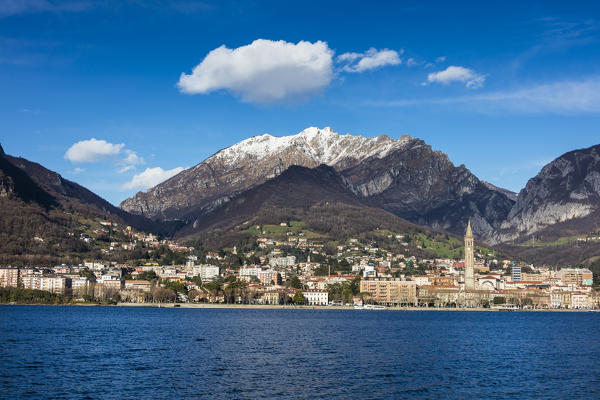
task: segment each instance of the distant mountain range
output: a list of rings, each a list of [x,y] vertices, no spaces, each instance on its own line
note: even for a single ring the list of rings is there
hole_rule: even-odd
[[[473,229],[481,237],[491,235],[505,219],[515,202],[504,192],[487,186],[463,166],[455,167],[444,153],[434,150],[421,140],[405,136],[395,140],[383,135],[375,138],[338,134],[329,129],[309,128],[296,135],[281,137],[262,135],[248,139],[218,152],[201,163],[150,189],[122,202],[120,207],[129,212],[163,220],[178,219],[190,223],[201,220],[204,216],[245,191],[255,187],[279,175],[293,165],[311,168],[324,164],[334,168],[347,183],[351,191],[368,201],[371,206],[381,208],[409,221],[459,234],[463,234],[468,217],[472,218]]]
[[[0,199],[14,211],[17,204],[34,205],[36,215],[59,211],[68,215],[70,210],[115,218],[138,229],[181,238],[214,238],[215,232],[232,240],[249,225],[270,224],[288,220],[302,221],[319,232],[327,232],[335,237],[354,235],[362,230],[387,229],[394,231],[414,230],[424,226],[462,236],[469,218],[477,239],[533,260],[553,252],[533,246],[600,230],[600,145],[567,153],[545,166],[518,195],[479,179],[463,165],[455,166],[444,153],[434,150],[422,140],[406,136],[394,140],[384,135],[373,138],[338,134],[329,128],[309,128],[295,135],[282,137],[263,135],[247,139],[220,151],[195,166],[148,190],[125,200],[118,209],[86,189],[35,163],[6,155],[0,147]],[[566,262],[600,257],[600,246],[583,251],[565,250]]]
[[[226,217],[229,201],[245,198],[246,191],[253,190],[252,196],[257,197],[257,192],[269,190],[263,184],[280,175],[292,166],[314,168],[322,164],[332,167],[347,188],[365,206],[381,209],[413,223],[461,235],[464,231],[467,220],[471,219],[475,235],[481,240],[496,245],[524,243],[536,236],[551,237],[588,233],[598,228],[600,212],[598,146],[566,153],[548,165],[518,194],[479,179],[463,165],[455,166],[444,153],[434,150],[422,140],[406,136],[394,140],[384,135],[372,138],[337,134],[330,128],[320,129],[312,127],[292,136],[276,137],[267,134],[247,139],[220,151],[195,166],[152,188],[122,202],[120,207],[130,212],[163,220],[181,220],[199,229]],[[297,199],[309,204],[317,189],[307,192],[298,187]],[[194,231],[188,227],[185,232]]]

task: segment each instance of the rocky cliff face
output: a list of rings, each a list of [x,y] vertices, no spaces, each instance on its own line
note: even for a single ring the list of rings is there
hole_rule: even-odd
[[[279,175],[293,165],[313,168],[321,164],[331,166],[345,178],[353,191],[373,204],[410,221],[462,234],[468,218],[472,218],[474,232],[486,237],[503,221],[514,202],[497,190],[489,189],[463,166],[455,167],[445,154],[433,150],[421,140],[405,136],[395,140],[383,135],[375,138],[338,134],[329,129],[309,128],[297,135],[282,137],[266,135],[254,137],[222,150],[206,160],[147,191],[124,201],[120,206],[125,210],[154,218],[171,219],[182,219],[190,222],[222,205],[241,193]]]
[[[464,233],[467,220],[471,218],[474,232],[481,238],[487,238],[499,227],[511,208],[514,202],[501,192],[490,189],[463,165],[456,167],[444,153],[432,150],[430,146],[418,139],[412,139],[402,149],[398,149],[381,158],[370,158],[351,168],[342,171],[360,194],[385,209],[403,218],[415,223],[460,234]]]
[[[537,176],[531,179],[523,190],[519,193],[517,201],[493,241],[502,242],[523,239],[530,235],[540,233],[557,225],[569,222],[570,229],[576,229],[579,224],[585,231],[591,227],[600,225],[597,215],[600,210],[600,144],[586,149],[572,151],[563,155],[545,166]],[[589,221],[590,217],[596,221]]]

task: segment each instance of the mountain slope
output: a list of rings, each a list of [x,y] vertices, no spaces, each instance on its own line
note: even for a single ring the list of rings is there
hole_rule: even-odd
[[[218,152],[197,165],[146,191],[138,193],[133,197],[122,202],[120,207],[127,211],[153,218],[158,217],[165,219],[192,219],[209,211],[229,200],[237,194],[242,192],[280,174],[292,165],[296,165],[313,168],[321,164],[332,166],[339,170],[355,164],[370,156],[383,156],[394,149],[402,147],[410,138],[404,137],[397,141],[385,136],[370,139],[359,136],[339,135],[328,128],[322,130],[315,128],[309,128],[296,135],[281,137],[275,137],[267,134],[250,138]]]
[[[76,183],[63,179],[60,175],[26,159],[7,156],[0,147],[0,265],[10,264],[17,265],[50,265],[56,262],[79,262],[83,256],[88,255],[97,250],[80,239],[80,235],[86,233],[92,225],[100,225],[92,221],[109,220],[121,224],[130,225],[138,229],[158,233],[169,234],[175,230],[171,223],[164,224],[151,221],[143,217],[129,214],[117,208]]]
[[[355,193],[369,199],[371,206],[383,208],[413,222],[462,234],[468,218],[472,218],[474,232],[485,237],[502,222],[514,202],[499,191],[489,189],[463,166],[455,167],[443,153],[434,151],[421,140],[405,136],[395,140],[383,135],[375,138],[338,134],[329,129],[309,128],[297,135],[278,137],[264,135],[251,138],[218,152],[201,163],[150,189],[124,201],[120,206],[127,211],[147,216],[192,221],[229,201],[241,193],[279,175],[289,167],[295,165],[311,168],[324,164],[331,166],[351,182]]]
[[[529,180],[526,186],[519,194],[517,201],[495,237],[495,242],[522,241],[534,235],[548,239],[554,239],[558,237],[582,233],[588,233],[600,227],[600,144],[589,148],[572,151],[564,154],[545,166],[536,177]]]
[[[474,232],[481,238],[487,238],[500,225],[513,205],[513,201],[499,191],[490,189],[463,165],[455,167],[445,154],[434,150],[423,141],[413,138],[402,149],[398,149],[381,158],[371,157],[357,165],[341,172],[354,186],[362,196],[369,198],[371,202],[409,221],[458,234],[464,233],[467,220],[471,219]]]
[[[90,207],[96,208],[97,212],[105,214],[110,218],[112,216],[119,219],[124,223],[132,226],[139,230],[164,234],[172,233],[173,227],[177,224],[171,223],[164,224],[152,221],[144,217],[129,213],[119,208],[114,206],[89,190],[81,186],[76,183],[65,179],[56,172],[49,170],[37,163],[29,161],[25,159],[4,155],[5,167],[12,168],[13,173],[17,172],[16,168],[34,184],[36,188],[41,189],[46,195],[55,200],[54,204],[55,206],[62,201],[67,207],[71,201]],[[21,187],[18,194],[24,199],[25,193]]]
[[[203,246],[219,248],[236,244],[248,237],[248,231],[257,225],[278,225],[282,222],[300,221],[305,228],[319,235],[326,240],[343,240],[377,230],[387,230],[397,232],[426,233],[432,237],[442,234],[431,232],[408,222],[382,209],[370,206],[367,200],[356,195],[350,188],[346,180],[331,167],[323,165],[313,169],[296,166],[292,166],[281,174],[254,188],[242,193],[229,202],[201,217],[177,233],[181,239],[200,239]]]

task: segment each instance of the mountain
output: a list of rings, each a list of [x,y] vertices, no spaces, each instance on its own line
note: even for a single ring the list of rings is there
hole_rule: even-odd
[[[514,202],[501,192],[490,189],[463,165],[455,167],[446,154],[434,150],[422,140],[411,138],[404,146],[380,157],[371,157],[356,165],[341,172],[353,185],[361,195],[384,209],[412,222],[462,235],[466,228],[466,222],[470,218],[474,232],[481,238],[486,238],[498,228],[510,210]]]
[[[516,202],[518,195],[518,193],[516,193],[507,189],[498,187],[486,181],[482,181],[489,189],[497,191],[504,194],[505,195],[511,200]]]
[[[213,209],[242,192],[280,174],[292,165],[302,166],[312,168],[325,164],[341,170],[358,163],[371,156],[382,156],[402,146],[411,139],[406,136],[397,141],[385,136],[370,139],[358,136],[340,135],[327,128],[322,130],[315,128],[309,128],[296,135],[281,137],[276,137],[266,134],[247,139],[220,151],[199,164],[144,192],[138,193],[133,197],[122,202],[120,207],[127,211],[151,217],[159,217],[163,219],[189,219]]]
[[[25,176],[31,182],[26,185],[21,185],[16,193],[25,200],[29,200],[25,197],[27,187],[34,187],[41,197],[34,199],[39,203],[42,198],[55,199],[51,205],[57,206],[62,200],[68,206],[70,202],[76,202],[82,205],[95,208],[100,213],[120,219],[124,223],[142,231],[164,234],[172,233],[174,224],[164,224],[150,220],[144,217],[129,213],[111,204],[89,190],[74,182],[65,179],[56,172],[49,170],[37,163],[21,158],[3,155],[5,168],[12,168],[13,174],[17,171],[13,168],[22,171],[18,174]]]
[[[368,237],[378,241],[383,240],[389,241],[386,236],[392,237],[391,232],[420,236],[422,240],[429,240],[447,245],[451,240],[454,246],[456,240],[443,233],[434,231],[410,223],[378,207],[369,204],[369,200],[355,194],[349,182],[332,167],[321,165],[315,168],[292,166],[279,175],[259,185],[240,194],[222,206],[200,217],[193,223],[188,225],[177,233],[179,239],[196,239],[206,248],[223,248],[255,241],[255,236],[262,234],[256,227],[273,226],[279,228],[281,223],[289,223],[292,231],[299,226],[305,232],[326,242],[333,241],[343,242],[349,238]],[[436,257],[433,251],[418,247],[420,242],[415,240],[398,251],[410,251],[413,255]],[[402,246],[396,241],[397,246]]]
[[[267,134],[247,139],[220,151],[199,164],[144,192],[139,193],[121,203],[120,207],[130,212],[154,218],[194,221],[246,191],[279,175],[293,165],[311,168],[324,164],[333,168],[350,183],[349,187],[355,194],[368,200],[372,207],[382,208],[410,221],[462,234],[468,218],[472,218],[473,228],[476,234],[487,237],[504,220],[514,202],[498,190],[492,190],[479,180],[464,166],[455,167],[445,154],[434,150],[421,140],[406,136],[394,140],[384,135],[372,138],[337,134],[330,128],[320,129],[312,127],[292,136],[276,137]]]
[[[523,241],[534,236],[543,240],[554,240],[560,237],[592,232],[600,229],[600,144],[588,148],[568,152],[548,164],[533,178],[529,180],[526,186],[519,194],[516,202],[494,238],[494,242]]]
[[[137,215],[132,215],[112,205],[83,187],[66,179],[36,163],[27,160],[6,155],[0,146],[0,263],[7,264],[16,262],[42,265],[54,262],[74,260],[71,256],[89,253],[92,249],[78,238],[77,232],[82,233],[89,229],[90,220],[108,220],[126,225],[130,225],[139,230],[169,235],[175,230],[175,223],[159,223]]]

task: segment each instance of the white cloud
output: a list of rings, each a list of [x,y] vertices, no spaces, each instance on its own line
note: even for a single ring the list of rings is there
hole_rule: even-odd
[[[97,162],[110,156],[114,156],[120,153],[125,145],[123,144],[113,144],[103,140],[99,140],[92,138],[93,139],[80,141],[72,145],[67,151],[64,156],[69,161],[78,163],[85,162]]]
[[[134,165],[126,165],[118,170],[117,172],[120,174],[124,173],[128,171],[136,169]]]
[[[415,60],[415,59],[411,57],[412,58],[408,58],[408,60],[406,62],[406,66],[410,67],[419,65],[420,63]]]
[[[131,150],[127,149],[124,150],[126,156],[122,161],[122,163],[132,166],[135,165],[142,164],[145,162],[143,158],[139,156],[138,155],[137,153]]]
[[[106,161],[123,167],[117,172],[123,173],[133,169],[135,165],[145,164],[145,160],[134,151],[125,148],[125,144],[115,144],[102,140],[93,139],[80,141],[72,145],[65,154],[64,158],[74,163],[92,163]]]
[[[182,73],[177,86],[182,92],[190,94],[205,94],[219,90],[227,90],[240,97],[245,102],[270,102],[288,99],[316,92],[328,86],[334,76],[332,59],[334,51],[329,48],[326,42],[318,41],[314,43],[301,41],[296,44],[287,42],[258,39],[247,45],[232,49],[222,46],[211,51],[193,70],[191,74]]]
[[[455,82],[464,83],[466,87],[475,89],[483,86],[485,80],[485,76],[477,73],[471,69],[459,66],[449,66],[448,68],[442,71],[434,72],[429,74],[427,80],[430,83],[440,83],[446,85]]]
[[[386,49],[378,50],[374,48],[371,48],[364,53],[344,53],[337,57],[336,61],[343,63],[349,63],[343,67],[343,70],[347,72],[355,72],[360,73],[365,71],[392,65],[399,65],[402,61],[397,51]]]
[[[79,174],[85,172],[85,169],[83,168],[77,167],[73,170],[73,174]]]
[[[386,102],[369,102],[365,103],[375,106],[390,106],[401,107],[423,105],[446,105],[451,104],[468,105],[468,109],[487,113],[496,111],[507,112],[540,114],[545,113],[566,114],[600,113],[600,76],[595,76],[579,81],[562,81],[535,85],[527,87],[501,91],[496,91],[474,95],[442,98],[418,99],[402,99]]]
[[[439,56],[441,57],[437,57],[435,61],[437,63],[441,63],[445,61],[446,61],[446,57],[444,56]]]
[[[515,110],[523,112],[537,113],[550,112],[562,114],[583,113],[600,113],[600,76],[580,81],[565,81],[539,85],[510,91],[501,91],[475,96],[475,100],[490,105],[505,109]]]
[[[153,187],[162,182],[183,171],[184,167],[178,167],[168,170],[164,170],[158,166],[153,168],[148,168],[144,171],[133,176],[132,180],[123,185],[123,189],[140,189],[144,190]]]

